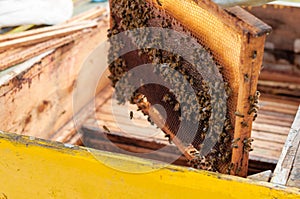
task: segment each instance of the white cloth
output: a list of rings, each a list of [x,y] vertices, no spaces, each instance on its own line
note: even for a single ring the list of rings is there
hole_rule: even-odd
[[[72,17],[73,11],[73,4],[72,0],[0,0],[0,27],[24,25],[33,24],[39,25],[40,24],[46,24],[50,25],[62,23]]]

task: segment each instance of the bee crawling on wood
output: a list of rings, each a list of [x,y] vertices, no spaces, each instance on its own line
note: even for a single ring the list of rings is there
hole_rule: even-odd
[[[244,74],[244,80],[245,82],[249,82],[249,75],[248,74]]]
[[[235,112],[235,115],[239,117],[244,118],[245,117],[242,113],[238,112]]]
[[[258,110],[259,108],[258,101],[259,103],[260,92],[258,91],[257,90],[254,96],[249,96],[250,109],[249,109],[248,113],[250,116],[253,112],[254,113],[253,118],[253,122],[256,119]]]
[[[230,164],[227,169],[227,174],[230,174],[231,171],[234,167],[234,163],[230,163]]]
[[[257,113],[258,112],[258,108],[253,105],[248,112],[249,115],[253,113]]]
[[[253,151],[252,146],[251,148],[252,142],[255,140],[252,138],[245,138],[243,141],[244,146],[243,147],[244,151],[247,152]]]
[[[240,138],[237,138],[232,140],[232,144],[231,147],[234,148],[238,148],[238,146],[237,142],[241,141],[240,140]]]
[[[134,115],[133,116],[133,111],[130,111],[130,120],[132,120]]]
[[[107,132],[110,133],[111,132],[107,126],[103,125],[103,129]]]
[[[242,127],[249,127],[248,123],[246,121],[242,121],[241,123]]]
[[[167,135],[166,133],[165,138],[167,138],[169,142],[169,144],[172,144],[171,136],[168,134]]]

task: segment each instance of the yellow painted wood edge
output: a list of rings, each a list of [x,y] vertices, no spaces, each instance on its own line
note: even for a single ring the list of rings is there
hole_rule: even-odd
[[[236,177],[179,167],[133,157],[62,144],[13,134],[4,133],[0,131],[0,199],[21,198],[139,198],[189,198],[187,197],[207,198],[300,198],[300,190],[295,188],[280,187],[269,183],[253,181]]]
[[[6,34],[13,34],[23,32],[30,29],[34,27],[36,25],[31,24],[33,25],[25,25],[19,26],[5,33]]]

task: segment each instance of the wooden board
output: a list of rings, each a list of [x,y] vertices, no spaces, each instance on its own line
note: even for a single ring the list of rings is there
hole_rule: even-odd
[[[271,34],[267,38],[267,43],[266,47],[271,49],[275,49],[296,52],[300,52],[300,44],[299,42],[300,28],[296,19],[300,19],[300,8],[298,7],[283,6],[273,5],[266,5],[262,7],[254,7],[246,9],[251,13],[259,18],[271,26],[273,30]]]
[[[300,187],[300,168],[299,164],[300,160],[300,151],[299,153],[300,145],[300,106],[290,131],[283,149],[279,160],[273,175],[271,182],[282,185],[287,185],[293,186]]]
[[[41,60],[37,61],[29,68],[16,74],[9,80],[0,86],[0,103],[5,104],[5,108],[0,109],[0,122],[1,130],[22,134],[29,134],[34,136],[48,139],[69,120],[74,116],[72,104],[73,91],[76,86],[76,79],[84,61],[87,57],[100,43],[106,39],[106,31],[108,27],[107,21],[103,20],[98,23],[98,27],[92,31],[83,35],[80,40],[76,40],[64,46],[57,49],[52,53]],[[84,106],[85,101],[81,106]]]
[[[272,171],[270,170],[268,170],[266,171],[252,175],[247,177],[249,179],[260,181],[262,181],[269,182],[271,175],[272,177]]]
[[[187,168],[169,165],[134,157],[83,148],[35,139],[31,137],[27,137],[0,132],[0,153],[1,157],[0,172],[0,182],[1,186],[0,195],[1,198],[58,198],[62,199],[71,198],[151,198],[192,198],[196,196],[200,196],[204,198],[241,198],[245,199],[260,198],[279,198],[292,199],[299,197],[299,189],[280,187],[264,182],[259,182],[241,178]]]
[[[279,158],[285,142],[289,132],[299,105],[300,101],[298,98],[286,97],[282,99],[273,95],[264,95],[263,93],[260,102],[260,108],[257,119],[253,124],[252,136],[254,139],[253,146],[254,150],[250,154],[250,159],[263,162],[268,162],[276,164]],[[295,101],[292,100],[299,100]]]

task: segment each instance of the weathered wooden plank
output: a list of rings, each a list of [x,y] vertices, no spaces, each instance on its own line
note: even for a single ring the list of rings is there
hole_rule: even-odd
[[[100,106],[100,107],[111,97],[112,89],[106,82],[102,82],[99,86],[101,86],[99,89],[99,94],[96,96],[95,101],[93,101],[88,104],[83,108],[69,121],[56,132],[51,136],[50,140],[73,144],[75,143],[72,143],[72,139],[77,136],[78,132],[78,131],[81,127],[83,123],[90,125],[96,126],[98,124],[88,124],[87,121],[89,116],[93,115],[93,113],[98,106]]]
[[[268,124],[272,125],[276,124],[277,126],[284,127],[290,127],[292,122],[291,122],[287,120],[278,120],[281,118],[270,117],[262,115],[261,116],[261,112],[259,112],[259,116],[258,116],[256,121],[254,121],[258,124]]]
[[[142,153],[146,152],[141,150],[144,148],[150,150],[155,151],[159,150],[168,154],[165,154],[166,159],[168,155],[169,153],[170,157],[174,155],[175,155],[179,157],[183,154],[177,149],[175,145],[171,145],[164,143],[158,141],[154,139],[151,140],[147,139],[141,139],[131,135],[127,136],[122,135],[121,133],[115,132],[107,132],[103,129],[102,128],[83,125],[81,131],[82,129],[83,134],[82,138],[84,143],[87,142],[92,142],[93,140],[94,144],[88,147],[91,147],[96,149],[100,149],[101,145],[96,144],[98,140],[105,142],[112,142],[107,145],[111,145],[110,150],[114,150],[119,147],[114,147],[114,144],[120,143],[125,145],[129,148],[132,146],[136,147],[135,150],[130,150],[130,152],[138,153]],[[111,151],[114,152],[120,152],[118,151]]]
[[[280,6],[271,5],[267,5],[263,7],[253,7],[250,9],[248,11],[259,18],[263,21],[270,25],[274,29],[267,39],[268,44],[265,46],[270,46],[270,48],[298,52],[297,42],[299,39],[300,32],[300,28],[296,19],[300,18],[300,7]]]
[[[275,170],[274,175],[271,181],[272,182],[278,184],[285,185],[288,181],[291,171],[293,167],[294,163],[297,153],[297,151],[300,145],[300,108],[299,108],[293,124],[292,126],[286,142],[285,144],[281,155]]]
[[[278,153],[268,149],[261,149],[257,147],[256,146],[255,150],[250,153],[250,158],[252,161],[256,161],[262,163],[268,163],[276,165],[278,161],[280,154],[280,152],[278,152]],[[275,166],[274,167],[275,169]]]
[[[71,24],[74,26],[59,29],[47,32],[37,34],[29,36],[19,38],[1,42],[0,45],[0,51],[8,50],[9,49],[23,46],[32,45],[41,42],[60,37],[65,36],[70,34],[84,29],[91,28],[97,26],[97,23],[92,21],[82,21],[84,22],[80,22],[77,24]]]
[[[272,86],[264,85],[263,81],[262,84],[259,84],[258,87],[259,90],[263,90],[264,92],[269,93],[276,95],[284,95],[298,97],[300,96],[300,89],[292,89],[279,86],[281,85],[276,86],[276,83],[269,82],[268,84]],[[289,86],[293,86],[292,84]],[[297,87],[299,87],[298,84]]]
[[[0,36],[0,42],[5,42],[18,39],[32,37],[30,36],[38,35],[46,33],[50,33],[54,31],[64,30],[67,28],[71,28],[80,25],[86,24],[88,22],[84,21],[77,21],[77,23],[65,23],[53,26],[49,26],[45,27],[22,32]],[[85,16],[85,12],[81,15]],[[71,21],[73,19],[72,17]],[[67,32],[67,30],[65,31]],[[67,34],[69,33],[65,33]]]
[[[23,47],[17,48],[11,51],[6,51],[9,53],[5,53],[1,56],[0,54],[0,71],[4,70],[12,66],[16,65],[36,56],[47,51],[58,48],[71,42],[77,39],[84,34],[88,32],[84,31],[82,31],[77,33],[68,35],[64,37],[60,38],[52,39],[50,41],[46,41],[32,46],[27,47]]]
[[[55,143],[50,143],[32,138],[6,134],[1,132],[0,135],[0,153],[1,157],[0,172],[1,177],[0,180],[1,187],[0,196],[7,198],[72,198],[76,197],[81,198],[151,198],[155,195],[156,198],[191,198],[196,196],[200,196],[204,198],[237,198],[249,199],[256,198],[283,198],[287,199],[299,197],[300,191],[299,189],[274,186],[270,183],[254,181],[231,176],[195,170],[187,168],[167,165],[162,163],[156,162],[134,157],[88,149]]]
[[[273,102],[279,103],[283,103],[289,106],[291,105],[294,106],[298,107],[299,103],[300,103],[300,99],[295,97],[285,96],[278,96],[270,94],[264,93],[263,94],[261,97],[262,100]]]
[[[0,125],[2,130],[22,134],[28,134],[39,137],[48,139],[69,120],[74,116],[72,104],[73,91],[76,86],[76,80],[83,64],[88,56],[100,43],[106,39],[106,32],[109,25],[104,21],[99,23],[99,26],[90,32],[83,35],[81,39],[57,49],[52,53],[24,71],[18,71],[18,74],[0,86],[0,103],[6,106],[0,109]],[[79,106],[83,106],[88,102],[83,101]],[[107,66],[96,66],[105,68]]]
[[[252,180],[263,181],[268,182],[270,180],[272,173],[272,171],[270,170],[269,170],[256,174],[249,176],[247,178]]]
[[[240,61],[241,65],[239,69],[239,73],[240,75],[239,80],[240,84],[238,92],[237,111],[245,117],[236,116],[235,121],[235,126],[234,139],[240,140],[237,142],[238,148],[233,148],[232,153],[232,162],[234,167],[230,174],[247,177],[247,172],[249,155],[248,151],[244,151],[244,140],[251,137],[252,124],[253,118],[253,114],[249,114],[249,110],[251,109],[251,105],[249,101],[249,96],[255,96],[256,90],[257,92],[257,87],[259,72],[261,69],[261,65],[263,57],[264,45],[266,35],[256,38],[249,35],[242,35],[242,45]],[[247,123],[246,127],[243,123]],[[244,77],[246,76],[250,79]]]
[[[296,155],[295,154],[295,159],[293,165],[292,172],[291,170],[290,174],[287,184],[289,186],[291,186],[300,188],[300,141],[299,143]],[[298,131],[298,137],[300,133],[299,133],[300,131]]]
[[[273,124],[269,125],[271,124],[260,124],[254,123],[253,125],[253,129],[256,131],[268,132],[273,134],[280,135],[287,135],[290,129],[291,128],[285,127],[283,127],[277,126]]]
[[[254,130],[252,130],[252,137],[255,137],[255,140],[259,140],[273,143],[277,143],[284,144],[286,139],[287,135],[281,135],[273,134],[269,132],[258,132]]]
[[[296,84],[300,84],[300,79],[296,76],[286,74],[274,71],[265,71],[260,74],[260,79],[263,80],[278,82],[284,82]]]
[[[297,130],[297,138],[294,139],[299,141],[298,142],[294,142],[296,149],[297,153],[296,151],[294,162],[292,168],[292,172],[291,170],[289,178],[287,184],[287,185],[292,186],[294,186],[300,188],[300,108],[299,108],[297,116],[296,115],[294,126],[293,124],[292,129]],[[297,146],[298,143],[298,148]]]

